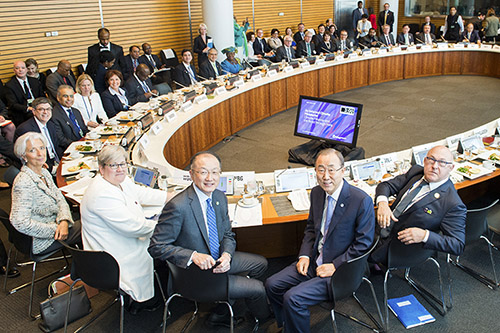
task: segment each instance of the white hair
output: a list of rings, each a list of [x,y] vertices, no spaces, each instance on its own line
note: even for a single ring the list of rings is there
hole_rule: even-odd
[[[19,137],[16,141],[14,145],[14,152],[17,157],[24,163],[26,163],[25,157],[26,155],[27,144],[28,140],[33,146],[34,142],[34,141],[38,140],[42,141],[46,148],[48,145],[48,143],[46,139],[41,133],[35,132],[27,132]]]

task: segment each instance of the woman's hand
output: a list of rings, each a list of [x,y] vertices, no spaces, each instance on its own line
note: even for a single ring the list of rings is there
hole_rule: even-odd
[[[64,220],[60,222],[56,230],[54,237],[55,240],[66,240],[68,236],[69,230],[68,232],[69,227],[68,226],[68,222],[65,220]]]

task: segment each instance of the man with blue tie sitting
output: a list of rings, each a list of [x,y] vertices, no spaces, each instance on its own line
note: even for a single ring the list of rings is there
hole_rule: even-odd
[[[182,268],[187,268],[191,265],[195,265],[204,270],[212,269],[215,274],[228,272],[229,278],[229,298],[232,300],[244,298],[252,315],[261,322],[270,317],[270,312],[263,283],[257,279],[267,270],[267,261],[264,257],[252,254],[235,251],[236,243],[228,214],[228,204],[225,194],[217,189],[219,183],[221,170],[220,158],[209,152],[200,152],[192,156],[189,173],[194,183],[167,203],[163,209],[152,237],[148,250],[151,256],[162,261],[166,260]],[[208,319],[208,324],[229,326],[229,314],[221,311],[212,313]]]
[[[306,30],[304,40],[300,41],[297,43],[296,54],[297,57],[308,57],[316,54],[316,46],[312,40],[312,32]]]
[[[140,102],[147,102],[154,96],[158,95],[158,91],[153,88],[151,80],[149,77],[150,71],[146,64],[139,64],[136,69],[135,73],[127,80],[125,84],[125,88],[128,94],[127,98],[128,98],[130,106]]]
[[[198,80],[197,77],[196,71],[194,67],[191,63],[193,58],[191,50],[187,49],[182,49],[182,62],[175,67],[172,75],[174,82],[178,86],[177,88],[189,87],[191,85],[196,84]]]
[[[283,327],[286,333],[310,331],[310,315],[308,307],[329,300],[331,293],[330,278],[341,265],[365,253],[374,241],[375,219],[372,199],[363,191],[350,185],[343,180],[344,166],[343,156],[337,151],[333,149],[325,149],[318,154],[315,165],[316,174],[318,185],[311,190],[310,198],[311,204],[303,240],[297,261],[266,280],[266,291],[274,312],[278,327]]]

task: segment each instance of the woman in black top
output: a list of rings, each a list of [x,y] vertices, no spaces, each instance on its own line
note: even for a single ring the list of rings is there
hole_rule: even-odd
[[[27,76],[29,76],[38,79],[41,85],[44,92],[46,91],[46,78],[45,74],[39,72],[38,64],[36,60],[32,58],[28,58],[25,62],[27,70]]]
[[[211,37],[207,35],[207,26],[202,22],[199,27],[199,31],[200,35],[195,38],[193,44],[193,50],[198,56],[198,67],[204,62],[208,59],[208,50],[211,48],[216,48]]]

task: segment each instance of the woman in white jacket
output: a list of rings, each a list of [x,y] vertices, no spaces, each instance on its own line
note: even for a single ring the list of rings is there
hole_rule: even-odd
[[[99,174],[94,178],[85,193],[81,204],[82,238],[84,249],[106,251],[116,259],[120,268],[120,288],[136,302],[131,302],[130,310],[148,309],[157,306],[154,287],[154,275],[153,260],[147,251],[150,239],[157,221],[148,217],[145,213],[143,206],[157,206],[158,214],[167,199],[167,192],[146,187],[135,184],[128,176],[128,167],[125,150],[119,146],[105,146],[98,156]]]
[[[95,92],[94,83],[91,77],[87,74],[81,74],[76,83],[76,93],[74,96],[74,103],[73,107],[77,108],[80,112],[87,126],[94,128],[98,126],[98,117],[102,123],[106,122],[108,118],[104,109],[99,93]]]

